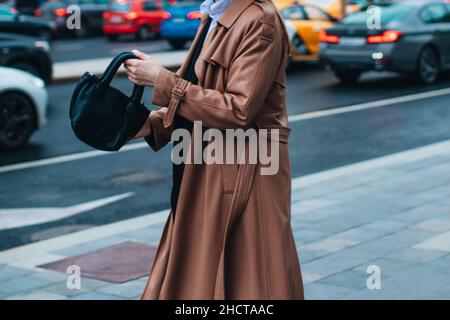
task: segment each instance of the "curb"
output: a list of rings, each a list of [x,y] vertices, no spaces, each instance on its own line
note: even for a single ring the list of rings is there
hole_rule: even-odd
[[[54,70],[51,84],[69,82],[79,80],[84,72],[91,72],[97,75],[102,75],[104,71],[114,57],[109,57],[105,58],[101,58],[73,61],[55,63],[53,68]],[[176,69],[181,65],[184,60],[187,53],[187,50],[179,51],[151,53],[151,56],[160,64],[164,67],[171,70]],[[119,75],[125,74],[125,70],[122,66],[117,73]]]
[[[164,224],[169,213],[169,208],[155,213],[150,213],[137,217],[119,221],[72,233],[8,249],[0,252],[0,264],[6,264],[33,269],[37,265],[51,262],[60,259],[50,252],[64,249],[71,246],[80,245],[126,232],[153,226],[160,224]],[[444,141],[368,160],[345,166],[303,176],[292,179],[292,192],[298,192],[305,189],[310,186],[322,183],[329,183],[339,178],[351,177],[360,174],[373,171],[374,169],[385,168],[388,170],[393,167],[434,157],[445,156],[450,155],[450,140],[444,140]]]

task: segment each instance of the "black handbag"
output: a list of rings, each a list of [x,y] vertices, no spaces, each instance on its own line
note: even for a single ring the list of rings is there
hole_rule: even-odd
[[[73,93],[70,105],[70,117],[72,129],[77,137],[85,143],[97,149],[105,151],[117,151],[135,136],[144,125],[150,112],[141,102],[144,90],[143,86],[135,85],[131,97],[129,97],[117,89],[109,86],[120,66],[125,60],[136,58],[134,54],[130,52],[124,52],[115,57],[111,62],[100,79],[88,72],[84,73]]]

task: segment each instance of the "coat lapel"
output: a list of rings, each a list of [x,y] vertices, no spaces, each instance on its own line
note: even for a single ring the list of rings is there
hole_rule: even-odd
[[[247,7],[251,5],[255,0],[234,0],[230,6],[222,16],[218,19],[218,23],[227,28],[228,29],[232,26],[237,19]]]

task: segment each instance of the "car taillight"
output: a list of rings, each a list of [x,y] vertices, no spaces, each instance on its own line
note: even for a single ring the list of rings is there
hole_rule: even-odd
[[[127,13],[126,17],[128,20],[132,20],[136,19],[138,15],[137,14],[136,12],[132,11],[128,13]]]
[[[164,11],[162,15],[162,18],[165,20],[171,19],[172,17],[171,13],[166,11]]]
[[[326,31],[325,30],[321,30],[319,36],[319,41],[325,43],[339,43],[339,36],[330,34]]]
[[[42,10],[40,9],[35,9],[33,13],[34,13],[35,16],[41,16],[42,14]]]
[[[60,16],[64,16],[68,13],[67,12],[66,8],[59,8],[54,11],[55,16],[62,17]]]
[[[393,30],[386,30],[388,31],[384,31],[381,35],[376,35],[368,36],[367,41],[367,43],[373,44],[384,43],[391,43],[396,42],[400,39],[403,34],[402,32]]]
[[[187,18],[191,20],[196,20],[201,18],[201,12],[199,11],[192,11],[187,14]]]

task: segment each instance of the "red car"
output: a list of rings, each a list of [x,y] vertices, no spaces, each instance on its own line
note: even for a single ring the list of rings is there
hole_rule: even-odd
[[[167,13],[163,9],[162,0],[115,0],[110,3],[108,10],[103,13],[103,33],[107,36],[109,40],[116,40],[121,35],[135,35],[136,40],[145,39],[149,34],[159,35],[161,28],[161,22],[167,18]]]

